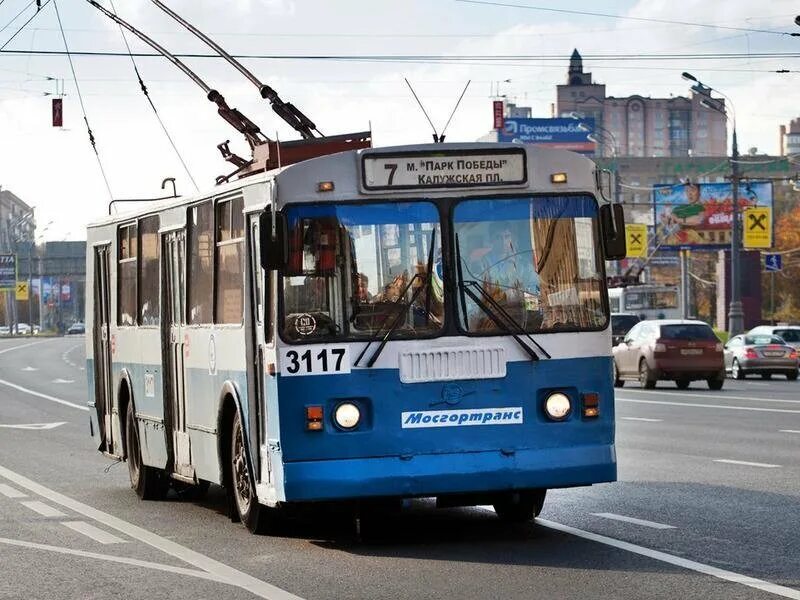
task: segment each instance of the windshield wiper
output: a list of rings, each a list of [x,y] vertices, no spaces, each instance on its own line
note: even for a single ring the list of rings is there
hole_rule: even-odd
[[[413,305],[420,294],[430,286],[432,274],[436,229],[433,228],[427,260],[427,273],[421,284],[414,292],[409,303],[404,300],[406,294],[416,279],[423,277],[417,272],[404,287],[395,303],[400,307],[395,313],[390,313],[384,318],[373,337],[369,339],[367,344],[356,359],[354,365],[357,366],[372,343],[378,340],[385,325],[393,316],[394,319],[381,340],[380,344],[368,361],[367,367],[372,367],[382,352],[390,336],[399,325],[406,310]],[[426,321],[430,318],[429,305],[430,292],[426,301]]]
[[[547,359],[551,358],[550,354],[528,334],[520,323],[515,319],[498,303],[483,288],[476,280],[463,280],[463,272],[458,235],[456,233],[456,255],[459,283],[461,305],[465,323],[465,329],[469,332],[469,326],[466,305],[465,294],[469,296],[472,300],[492,321],[498,327],[512,336],[534,362],[540,360],[539,355],[519,337],[523,334]],[[480,294],[487,301],[488,305],[470,288],[475,287]]]

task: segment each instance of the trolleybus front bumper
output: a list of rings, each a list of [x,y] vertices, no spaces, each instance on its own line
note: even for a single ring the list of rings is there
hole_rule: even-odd
[[[615,445],[608,444],[554,448],[484,451],[459,454],[452,453],[332,460],[288,462],[283,464],[285,501],[310,501],[343,500],[370,497],[421,497],[451,494],[497,492],[518,489],[571,487],[615,481],[617,476]]]

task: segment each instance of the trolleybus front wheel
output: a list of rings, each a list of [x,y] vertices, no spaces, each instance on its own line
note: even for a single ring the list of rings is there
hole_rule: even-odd
[[[147,466],[142,463],[138,430],[135,420],[135,412],[133,403],[129,402],[127,406],[125,436],[126,454],[131,485],[141,500],[156,500],[163,499],[168,491],[169,483],[164,472],[153,467]]]
[[[510,523],[523,523],[528,522],[540,514],[544,503],[547,489],[536,489],[505,494],[494,502],[493,506],[498,516],[502,521]]]
[[[241,421],[237,411],[233,421],[231,436],[231,473],[230,480],[234,506],[241,521],[250,532],[258,534],[266,532],[268,518],[267,514],[268,508],[259,504],[255,491],[251,483],[248,467]]]

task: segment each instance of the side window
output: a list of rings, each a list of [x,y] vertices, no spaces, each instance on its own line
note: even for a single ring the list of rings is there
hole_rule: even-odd
[[[137,225],[132,224],[119,227],[118,234],[117,304],[117,324],[121,326],[131,326],[136,325],[137,305],[137,262],[138,248]]]
[[[238,198],[217,203],[216,226],[216,298],[215,323],[238,324],[242,322],[243,308],[243,255],[244,231],[243,198]]]
[[[139,325],[150,326],[160,325],[160,272],[159,249],[159,216],[151,216],[140,220],[138,228],[139,240],[138,276],[139,304]]]
[[[189,251],[188,286],[188,295],[187,299],[189,324],[210,324],[213,320],[213,258],[214,254],[213,207],[211,200],[189,208],[188,221]]]

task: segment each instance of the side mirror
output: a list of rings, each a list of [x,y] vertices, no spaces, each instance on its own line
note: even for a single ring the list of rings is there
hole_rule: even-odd
[[[626,258],[626,244],[624,214],[622,204],[614,203],[616,204],[603,204],[599,210],[600,225],[602,240],[603,253],[606,260],[620,260]]]
[[[274,214],[275,231],[273,236],[273,213],[269,209],[260,216],[260,252],[261,266],[267,270],[282,270],[286,264],[288,259],[288,229],[285,215],[280,211]]]

